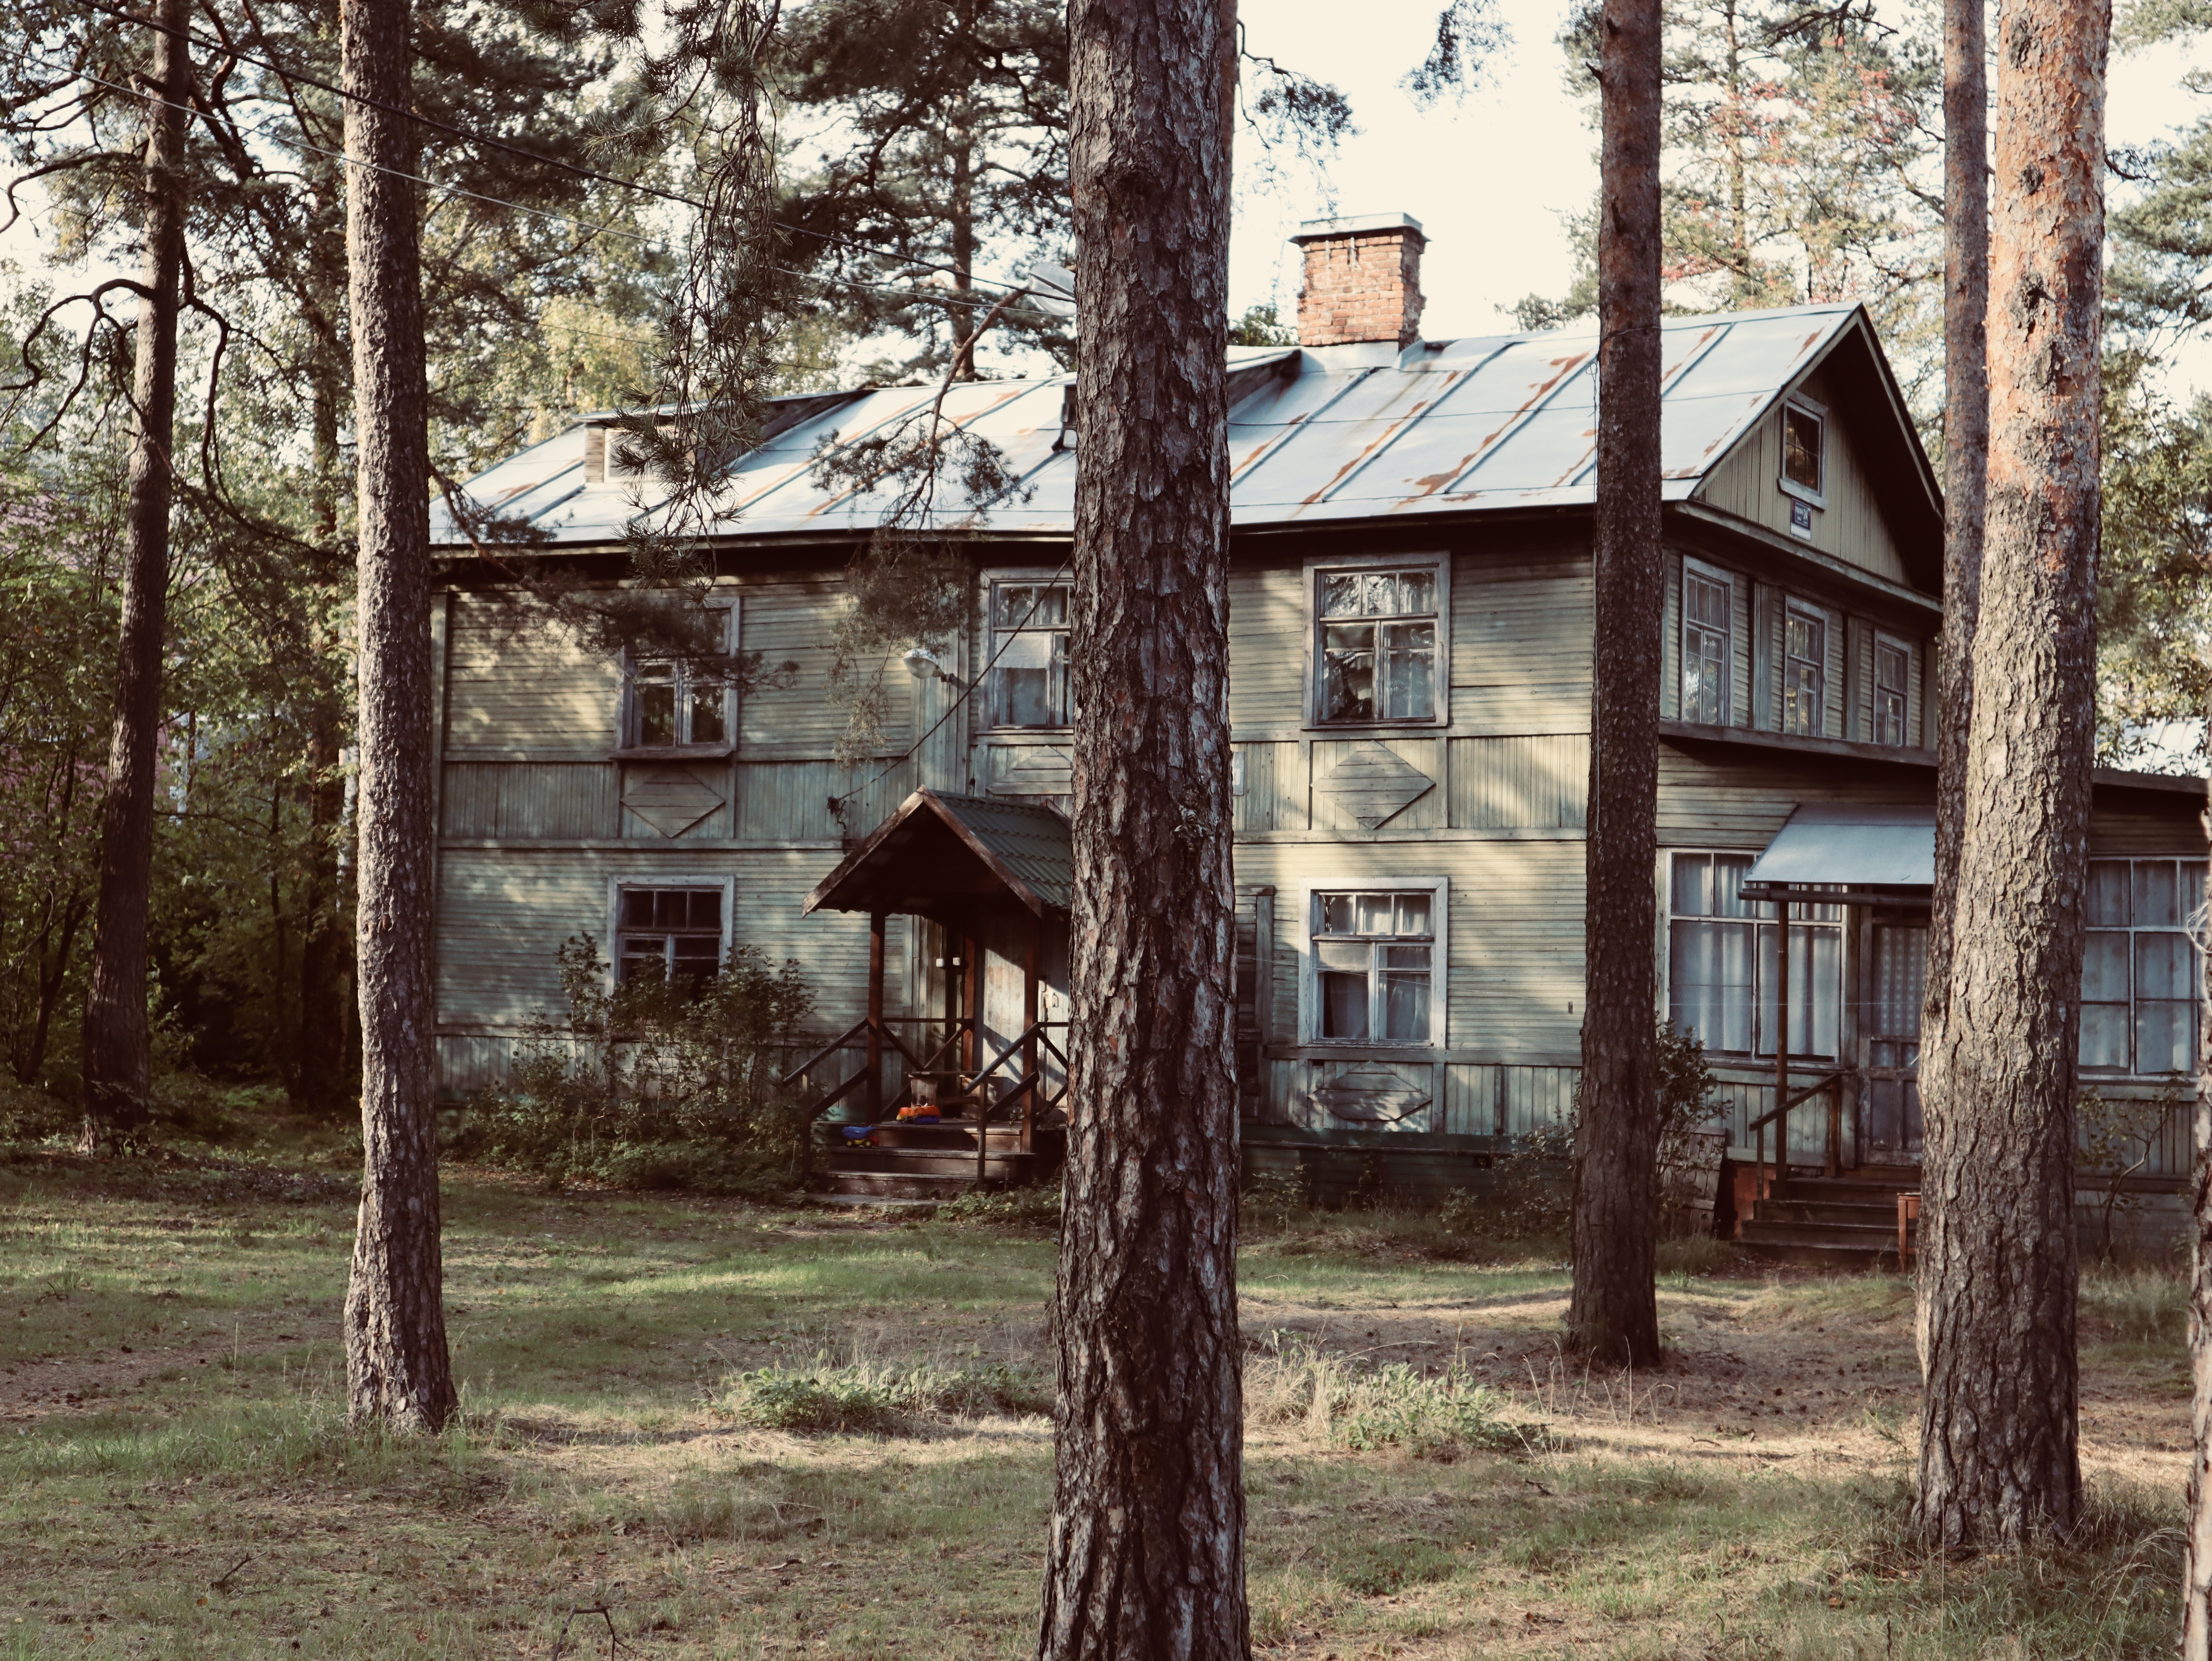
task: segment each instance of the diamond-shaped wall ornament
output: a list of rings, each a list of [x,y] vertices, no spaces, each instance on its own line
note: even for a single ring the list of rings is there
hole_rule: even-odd
[[[622,806],[665,837],[676,837],[723,805],[724,796],[684,769],[626,769]]]
[[[1397,1070],[1383,1063],[1370,1062],[1352,1067],[1310,1093],[1313,1103],[1342,1123],[1369,1128],[1396,1126],[1425,1112],[1431,1102],[1431,1091],[1411,1085]]]
[[[1372,739],[1350,751],[1313,787],[1317,794],[1334,798],[1362,829],[1377,829],[1436,786],[1434,778]]]

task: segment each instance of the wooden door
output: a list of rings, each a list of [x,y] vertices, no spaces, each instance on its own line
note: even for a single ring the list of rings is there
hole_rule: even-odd
[[[1859,1142],[1863,1163],[1917,1165],[1921,1153],[1922,1114],[1917,1080],[1928,932],[1925,921],[1878,919],[1871,924],[1864,964],[1863,1092]]]

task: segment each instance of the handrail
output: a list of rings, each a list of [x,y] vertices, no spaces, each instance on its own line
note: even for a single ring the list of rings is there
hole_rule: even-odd
[[[1746,1131],[1759,1129],[1774,1121],[1792,1108],[1850,1076],[1850,1069],[1838,1069],[1821,1076],[1814,1082],[1787,1097],[1781,1104],[1747,1123]]]
[[[779,1087],[787,1087],[831,1055],[844,1048],[855,1037],[866,1032],[870,1023],[865,1017],[779,1080]]]

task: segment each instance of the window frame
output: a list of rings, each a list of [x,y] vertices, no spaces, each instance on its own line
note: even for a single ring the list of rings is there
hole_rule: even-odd
[[[1777,412],[1778,460],[1778,483],[1783,493],[1822,510],[1829,505],[1826,488],[1828,479],[1826,442],[1829,413],[1826,406],[1800,392],[1793,392],[1785,395]],[[1810,488],[1788,477],[1787,465],[1789,420],[1792,412],[1810,419],[1816,424],[1820,437],[1816,454],[1820,484]]]
[[[1775,731],[1783,736],[1827,738],[1826,717],[1829,686],[1828,658],[1836,618],[1827,607],[1784,593],[1778,614],[1779,635],[1774,644],[1776,682]],[[1793,659],[1788,647],[1790,624],[1794,613],[1818,624],[1820,630],[1818,658],[1795,660],[1814,663],[1819,678],[1814,700],[1816,721],[1810,732],[1794,731],[1786,724],[1794,704],[1790,697],[1790,667]]]
[[[1672,1022],[1677,1008],[1674,974],[1677,923],[1718,923],[1750,929],[1749,1047],[1745,1050],[1717,1049],[1700,1033],[1698,1041],[1710,1061],[1717,1064],[1771,1068],[1774,1052],[1761,1049],[1761,1040],[1769,1034],[1764,994],[1771,989],[1765,979],[1762,932],[1777,931],[1780,915],[1776,901],[1746,901],[1755,909],[1749,916],[1727,917],[1705,914],[1679,914],[1676,910],[1676,862],[1679,858],[1738,859],[1754,863],[1757,852],[1740,848],[1662,846],[1658,850],[1662,904],[1659,908],[1661,1012]],[[1832,1007],[1825,1012],[1832,1026],[1837,1047],[1832,1054],[1799,1047],[1802,1036],[1792,1021],[1791,1065],[1843,1065],[1852,1038],[1849,1029],[1851,919],[1847,906],[1835,902],[1796,900],[1790,903],[1801,910],[1810,904],[1827,905],[1838,915],[1832,918],[1792,918],[1792,940],[1804,940],[1808,972],[1814,960],[1809,929],[1827,930],[1833,936],[1836,968]],[[1792,972],[1792,1010],[1811,1001],[1804,996],[1799,976]]]
[[[1348,1057],[1381,1050],[1400,1056],[1445,1049],[1449,1034],[1449,879],[1442,875],[1401,875],[1394,873],[1367,878],[1352,874],[1303,883],[1298,889],[1301,922],[1294,938],[1299,961],[1298,1030],[1300,1044]],[[1347,1039],[1321,1037],[1322,1017],[1316,907],[1317,896],[1335,893],[1409,893],[1425,891],[1430,895],[1432,925],[1428,1035],[1421,1040]]]
[[[1447,551],[1398,554],[1374,553],[1334,557],[1309,556],[1304,562],[1305,633],[1304,703],[1304,729],[1313,732],[1373,733],[1399,730],[1432,730],[1449,727],[1451,716],[1452,611],[1452,555]],[[1352,721],[1326,720],[1323,704],[1326,679],[1324,673],[1322,585],[1326,576],[1358,571],[1421,569],[1432,571],[1436,592],[1437,656],[1434,709],[1430,716]]]
[[[647,873],[609,877],[605,914],[607,961],[604,989],[611,995],[620,983],[623,957],[621,915],[623,896],[629,891],[672,889],[714,890],[720,893],[720,936],[716,966],[726,963],[733,940],[735,876],[718,873]]]
[[[739,716],[738,689],[734,684],[723,686],[723,739],[697,742],[683,736],[673,745],[647,745],[641,741],[637,675],[642,666],[670,660],[661,656],[640,657],[633,649],[625,646],[621,655],[621,678],[616,758],[683,757],[709,758],[729,756],[735,751]],[[704,604],[724,613],[722,652],[735,654],[740,640],[739,596],[711,596]],[[688,733],[691,716],[685,692],[688,680],[678,659],[675,682],[678,733]]]
[[[1734,725],[1733,685],[1736,645],[1734,626],[1736,579],[1733,573],[1685,555],[1678,593],[1676,703],[1680,720],[1725,727]],[[1690,630],[1689,585],[1692,577],[1720,587],[1723,593],[1723,658],[1718,715],[1713,722],[1707,723],[1688,714],[1687,678]]]
[[[1869,668],[1869,711],[1873,742],[1890,747],[1911,747],[1915,651],[1911,642],[1878,630],[1874,634]],[[1892,740],[1881,737],[1881,700],[1885,690],[1881,678],[1881,654],[1886,647],[1902,654],[1905,666],[1902,684],[1894,690],[1902,701],[1898,719],[1898,739]]]
[[[2083,1077],[2171,1080],[2191,1077],[2201,1050],[2205,1014],[2200,987],[2203,971],[2203,939],[2197,922],[2205,902],[2195,897],[2202,888],[2185,889],[2180,869],[2176,870],[2177,903],[2183,919],[2177,924],[2137,924],[2134,920],[2137,868],[2154,865],[2184,867],[2203,862],[2187,855],[2140,856],[2092,856],[2089,867],[2112,864],[2126,867],[2129,921],[2124,927],[2089,922],[2085,892],[2083,985],[2080,1003],[2081,1035],[2077,1040],[2077,1070]],[[2191,1030],[2188,1059],[2181,1068],[2150,1072],[2141,1068],[2138,1050],[2139,1007],[2145,1002],[2180,1005],[2191,1011]],[[2139,939],[2144,936],[2179,937],[2186,943],[2196,961],[2191,995],[2181,999],[2145,999],[2139,995]],[[2124,937],[2128,993],[2124,1002],[2109,999],[2089,1000],[2086,981],[2093,936],[2117,934]],[[2124,1068],[2081,1061],[2081,1046],[2087,1033],[2087,1011],[2092,1007],[2124,1009],[2127,1059]]]
[[[1064,733],[1073,732],[1074,709],[1072,672],[1073,606],[1074,585],[1072,570],[1038,568],[1032,571],[1018,569],[988,571],[981,578],[983,664],[988,667],[981,685],[982,703],[978,731],[998,733]],[[1059,634],[1068,639],[1066,695],[1067,720],[1058,725],[1015,725],[997,721],[999,658],[1002,630],[997,620],[997,595],[1000,587],[1062,587],[1068,593],[1068,622],[1059,629],[1012,627],[1003,631],[1007,637],[1021,634]]]

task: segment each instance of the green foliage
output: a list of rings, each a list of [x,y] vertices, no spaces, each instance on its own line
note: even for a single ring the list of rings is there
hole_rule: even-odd
[[[1297,337],[1295,326],[1283,322],[1274,302],[1251,305],[1231,327],[1228,343],[1234,347],[1273,347],[1297,345]]]
[[[1425,1374],[1402,1362],[1373,1367],[1316,1344],[1298,1332],[1271,1332],[1261,1354],[1247,1362],[1245,1382],[1248,1415],[1261,1423],[1297,1427],[1316,1443],[1358,1452],[1395,1448],[1415,1457],[1448,1462],[1474,1452],[1533,1452],[1557,1445],[1547,1427],[1507,1415],[1511,1402],[1504,1394],[1478,1381],[1457,1359],[1438,1373]]]
[[[1052,1410],[1051,1388],[1024,1371],[1000,1365],[970,1370],[880,1366],[862,1362],[835,1366],[821,1360],[807,1368],[765,1367],[736,1374],[715,1398],[717,1409],[747,1426],[804,1433],[898,1434],[925,1416],[978,1417],[991,1415],[1045,1415]]]
[[[2079,1309],[2086,1323],[2123,1343],[2160,1347],[2176,1355],[2186,1345],[2191,1289],[2185,1275],[2170,1268],[2141,1266],[2122,1269],[2108,1262],[2085,1271],[2080,1284]]]
[[[2106,1097],[2093,1085],[2079,1093],[2075,1104],[2077,1143],[2076,1163],[2084,1191],[2092,1194],[2099,1223],[2098,1251],[2107,1264],[2127,1243],[2121,1238],[2148,1206],[2148,1196],[2126,1185],[2153,1159],[2160,1136],[2184,1098],[2179,1086],[2168,1084],[2148,1100]],[[2101,1188],[2090,1186],[2091,1178],[2102,1180]]]
[[[582,1177],[629,1189],[667,1188],[777,1198],[804,1180],[811,1135],[803,1101],[779,1082],[798,1028],[812,1009],[813,994],[794,960],[775,970],[757,947],[734,946],[720,971],[694,987],[636,972],[611,989],[607,964],[589,935],[568,939],[556,952],[568,1008],[559,1015],[540,1012],[519,1045],[508,1088],[472,1099],[446,1144],[451,1156],[534,1171],[555,1184]]]
[[[937,1208],[935,1215],[939,1221],[976,1224],[1005,1228],[1057,1230],[1061,1220],[1063,1191],[1060,1183],[1054,1182],[994,1191],[973,1191],[958,1196]]]

